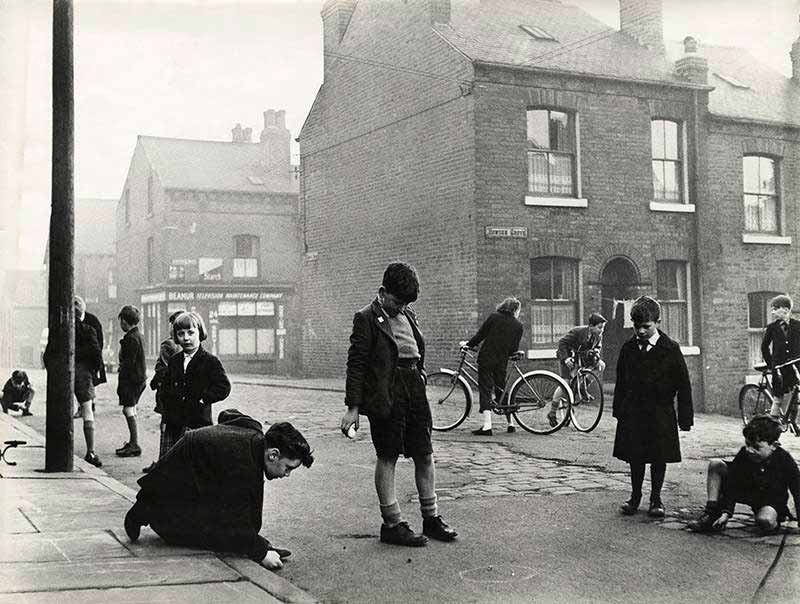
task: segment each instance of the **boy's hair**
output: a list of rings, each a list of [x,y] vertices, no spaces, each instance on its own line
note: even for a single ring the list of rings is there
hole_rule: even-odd
[[[18,384],[25,382],[26,375],[24,371],[18,370],[14,370],[11,375],[11,381]]]
[[[502,313],[510,314],[514,314],[521,306],[521,302],[515,297],[507,297],[496,307],[496,311]]]
[[[630,312],[631,319],[635,323],[659,322],[660,318],[660,305],[654,298],[647,296],[642,296],[635,300]]]
[[[169,317],[168,321],[170,325],[172,325],[177,317],[181,314],[187,311],[183,310],[180,310],[172,313]]]
[[[783,294],[778,295],[771,299],[770,304],[770,308],[787,308],[791,310],[793,306],[793,302],[790,296]]]
[[[121,309],[117,317],[124,320],[128,325],[135,326],[140,322],[141,314],[138,308],[134,306],[128,305],[124,305]]]
[[[394,262],[389,264],[384,273],[383,277],[382,284],[386,291],[390,293],[406,304],[416,301],[418,297],[419,287],[419,281],[416,271],[413,266],[403,262]]]
[[[591,326],[597,326],[608,321],[601,314],[596,312],[592,312],[589,317],[588,324]]]
[[[779,440],[781,433],[781,427],[778,421],[767,415],[760,415],[751,419],[744,427],[742,432],[746,442],[753,443],[763,441],[771,444]]]
[[[80,296],[75,295],[73,305],[78,318],[82,320],[84,316],[86,309],[86,305],[84,299]]]
[[[188,329],[194,327],[198,329],[199,333],[199,339],[201,342],[205,340],[207,336],[206,328],[202,317],[197,313],[193,311],[183,311],[174,320],[172,324],[172,334],[173,338],[177,343],[177,332],[182,329]]]
[[[281,456],[292,460],[297,459],[301,460],[303,467],[310,468],[314,460],[311,449],[304,436],[288,422],[279,422],[271,425],[265,434],[265,447],[270,448],[277,448],[280,452]]]

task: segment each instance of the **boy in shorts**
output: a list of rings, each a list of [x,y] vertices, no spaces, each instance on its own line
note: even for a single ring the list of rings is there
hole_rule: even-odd
[[[743,429],[745,444],[731,462],[716,458],[708,464],[707,491],[708,500],[703,515],[688,524],[689,531],[698,532],[716,532],[724,530],[727,522],[733,514],[736,503],[748,504],[754,512],[757,527],[763,532],[768,533],[777,529],[784,520],[791,518],[788,507],[788,493],[791,492],[795,507],[795,517],[800,511],[800,471],[794,459],[778,442],[781,432],[780,423],[767,416],[756,416]]]
[[[339,425],[345,435],[353,425],[358,430],[360,413],[368,416],[373,444],[376,451],[375,484],[383,521],[379,539],[385,543],[407,546],[425,546],[428,537],[446,542],[455,540],[457,533],[445,524],[438,512],[435,484],[435,472],[431,441],[432,421],[425,390],[424,356],[425,345],[414,314],[407,306],[418,298],[419,282],[415,269],[406,263],[394,262],[386,268],[376,299],[355,314],[348,353],[345,402],[347,409]],[[395,490],[395,467],[400,453],[414,460],[415,476],[423,522],[423,534],[414,533],[402,517]]]
[[[22,410],[22,416],[32,416],[30,409],[35,392],[25,371],[19,370],[14,370],[10,378],[4,385],[2,393],[2,408],[4,413],[8,413],[9,410],[18,411]]]
[[[136,406],[146,385],[146,371],[143,340],[137,326],[140,320],[140,312],[137,307],[125,305],[120,311],[118,316],[120,327],[126,333],[120,341],[118,383],[117,392],[129,432],[129,440],[120,448],[116,450],[116,455],[120,457],[137,457],[141,455],[141,449],[138,443],[138,433],[136,415]]]
[[[773,374],[772,389],[775,395],[770,414],[774,417],[779,417],[783,408],[784,395],[792,390],[796,384],[797,380],[793,367],[789,366],[777,370],[775,366],[800,357],[800,321],[790,318],[793,301],[788,295],[777,295],[770,302],[770,308],[775,320],[767,326],[762,340],[761,349],[763,359],[772,370]]]

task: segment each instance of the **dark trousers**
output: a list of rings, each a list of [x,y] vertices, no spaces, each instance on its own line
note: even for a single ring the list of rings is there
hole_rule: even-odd
[[[485,362],[479,362],[478,367],[479,399],[479,408],[480,412],[491,410],[492,406],[492,399],[502,396],[506,375],[506,364],[493,364]]]

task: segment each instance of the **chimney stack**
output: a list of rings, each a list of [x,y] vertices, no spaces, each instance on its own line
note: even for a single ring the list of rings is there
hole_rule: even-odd
[[[663,7],[662,0],[620,0],[620,31],[629,36],[641,45],[650,49],[665,54],[665,48],[663,30]]]
[[[264,146],[264,153],[267,172],[272,175],[285,177],[288,181],[290,177],[290,132],[286,127],[285,110],[276,110],[270,109],[264,112],[264,128],[260,136],[260,141]]]
[[[796,82],[800,83],[800,35],[798,38],[793,44],[790,52],[790,56],[792,65],[792,79]]]
[[[696,84],[708,85],[708,63],[706,58],[697,54],[698,45],[696,39],[688,35],[683,41],[684,47],[684,56],[677,60],[675,64],[676,72],[680,79]]]
[[[450,22],[451,10],[451,0],[428,0],[430,4],[429,3],[431,22],[433,24],[438,23],[442,23],[446,24]]]
[[[251,143],[252,141],[252,128],[242,128],[240,123],[237,123],[235,127],[232,130],[232,142]]]
[[[357,0],[327,0],[322,7],[321,14],[323,22],[323,31],[324,73],[335,61],[335,55],[345,34],[357,2]]]

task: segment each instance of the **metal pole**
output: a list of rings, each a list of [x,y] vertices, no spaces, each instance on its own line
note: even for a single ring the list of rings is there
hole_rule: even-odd
[[[74,277],[74,185],[73,181],[74,119],[73,63],[73,0],[53,0],[53,64],[52,87],[53,118],[52,145],[52,194],[49,233],[49,291],[48,300],[49,352],[47,379],[45,472],[68,472],[73,470],[73,427],[72,412],[74,369],[74,320],[73,299]]]

